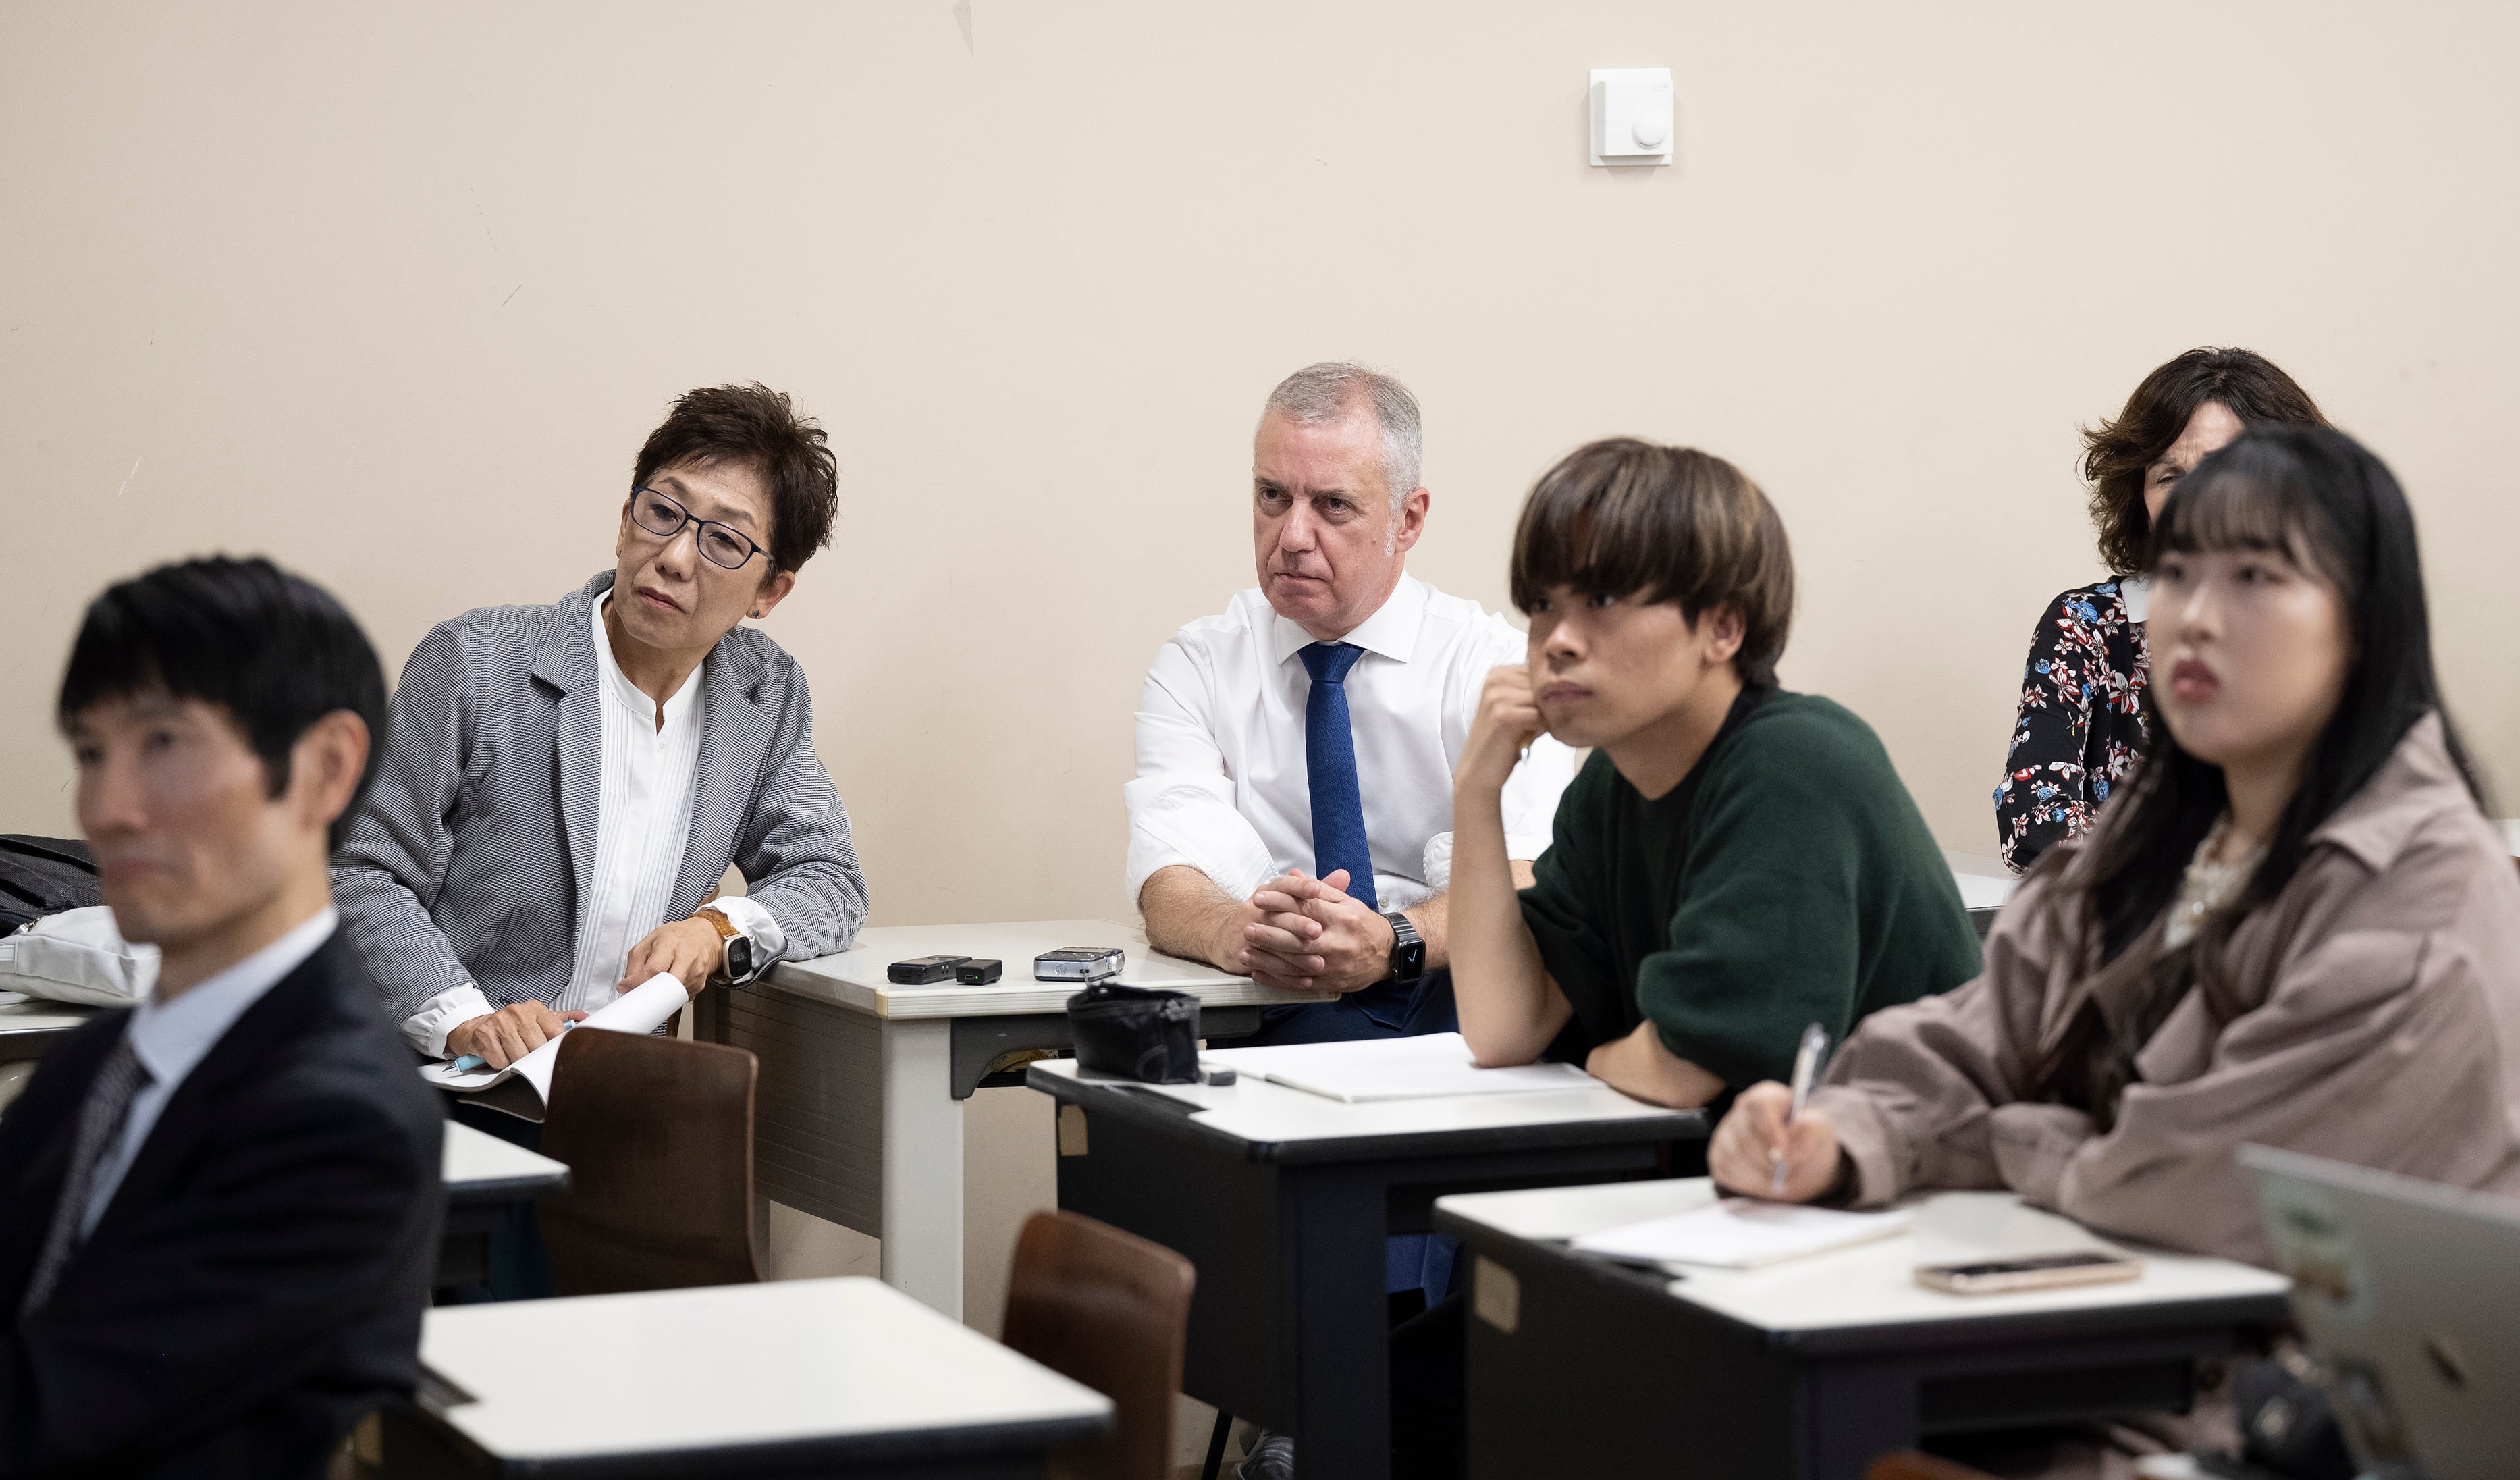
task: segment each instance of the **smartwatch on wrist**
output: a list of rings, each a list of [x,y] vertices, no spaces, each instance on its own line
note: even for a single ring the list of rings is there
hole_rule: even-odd
[[[711,979],[713,983],[729,984],[749,977],[752,967],[753,943],[718,910],[701,909],[689,918],[708,923],[724,942],[724,965]]]
[[[1404,982],[1415,980],[1425,973],[1425,944],[1421,935],[1404,914],[1396,912],[1384,912],[1382,917],[1393,930],[1394,938],[1389,958],[1387,979]]]

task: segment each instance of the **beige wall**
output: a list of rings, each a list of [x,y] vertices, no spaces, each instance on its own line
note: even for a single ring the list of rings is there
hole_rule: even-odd
[[[1278,375],[1321,356],[1360,355],[1408,379],[1427,406],[1434,526],[1415,567],[1438,585],[1502,605],[1505,537],[1528,480],[1571,444],[1616,430],[1705,444],[1762,478],[1793,531],[1805,590],[1786,680],[1844,699],[1875,724],[1946,846],[1991,853],[1989,804],[2030,623],[2050,594],[2094,573],[2074,475],[2075,431],[2170,352],[2228,341],[2270,352],[2400,469],[2423,520],[2450,693],[2507,790],[2520,790],[2513,507],[2499,446],[2520,387],[2517,12],[2503,5],[1977,5],[1029,3],[949,2],[794,6],[8,4],[0,13],[0,487],[9,521],[0,602],[0,830],[73,828],[48,699],[79,605],[108,579],[190,551],[264,550],[340,592],[395,665],[429,622],[475,604],[550,601],[604,564],[632,452],[670,395],[694,383],[753,377],[792,390],[831,426],[844,473],[839,537],[767,627],[813,678],[823,754],[855,813],[880,922],[1120,912],[1123,782],[1139,675],[1163,637],[1250,580],[1242,498],[1251,419]],[[1582,161],[1585,68],[1669,64],[1681,103],[1677,167],[1613,175]]]

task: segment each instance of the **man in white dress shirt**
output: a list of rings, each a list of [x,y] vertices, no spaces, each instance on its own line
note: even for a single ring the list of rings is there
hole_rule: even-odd
[[[1270,395],[1255,436],[1252,516],[1258,588],[1237,594],[1224,613],[1186,626],[1156,653],[1136,719],[1137,778],[1125,787],[1131,822],[1128,880],[1155,948],[1277,985],[1335,994],[1319,1004],[1270,1009],[1257,1043],[1328,1041],[1452,1030],[1445,890],[1450,872],[1452,777],[1489,668],[1525,659],[1525,634],[1471,601],[1444,595],[1406,574],[1405,560],[1423,534],[1432,495],[1418,481],[1423,437],[1417,401],[1399,381],[1353,364],[1325,362],[1289,375]],[[1518,766],[1504,794],[1510,854],[1521,880],[1549,841],[1557,797],[1573,776],[1572,752],[1544,737]]]

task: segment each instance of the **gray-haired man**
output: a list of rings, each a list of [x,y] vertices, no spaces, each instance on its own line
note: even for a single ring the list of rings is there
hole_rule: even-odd
[[[1444,894],[1451,868],[1453,775],[1491,668],[1526,660],[1526,635],[1471,601],[1443,595],[1405,573],[1406,557],[1423,535],[1431,495],[1418,481],[1423,438],[1418,402],[1399,381],[1351,363],[1321,363],[1293,373],[1269,395],[1255,435],[1251,515],[1259,587],[1237,594],[1224,613],[1187,625],[1155,654],[1136,716],[1137,777],[1124,788],[1131,822],[1127,879],[1156,948],[1281,986],[1331,993],[1319,1003],[1268,1009],[1254,1045],[1396,1037],[1455,1030]],[[1503,793],[1509,857],[1520,884],[1550,841],[1557,797],[1573,776],[1572,752],[1544,737],[1517,765]],[[1389,1239],[1385,1287],[1441,1300],[1451,1277],[1451,1240],[1413,1235]],[[1250,1480],[1288,1474],[1292,1448],[1283,1435],[1262,1435],[1241,1472]]]
[[[1450,873],[1452,775],[1490,668],[1525,660],[1525,634],[1471,601],[1446,596],[1408,576],[1404,561],[1423,534],[1431,496],[1418,480],[1422,436],[1418,402],[1399,381],[1354,364],[1324,362],[1289,375],[1270,395],[1255,435],[1251,515],[1259,588],[1238,594],[1223,614],[1187,625],[1154,657],[1136,719],[1138,775],[1125,790],[1132,825],[1127,880],[1157,948],[1283,986],[1339,994],[1320,1004],[1271,1009],[1258,1042],[1313,1042],[1452,1030],[1444,892]],[[1549,841],[1557,797],[1573,774],[1571,751],[1543,739],[1505,789],[1509,850],[1521,878]]]

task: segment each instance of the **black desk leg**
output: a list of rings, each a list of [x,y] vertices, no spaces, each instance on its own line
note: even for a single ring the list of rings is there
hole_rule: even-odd
[[[1284,1171],[1283,1236],[1300,1279],[1286,1311],[1295,1327],[1281,1349],[1292,1359],[1280,1390],[1292,1395],[1290,1427],[1296,1442],[1296,1473],[1303,1480],[1386,1480],[1389,1472],[1388,1319],[1384,1295],[1386,1194],[1384,1179],[1336,1166]]]
[[[1913,1363],[1894,1362],[1825,1364],[1802,1368],[1796,1374],[1797,1409],[1804,1431],[1797,1452],[1794,1480],[1862,1480],[1873,1460],[1888,1453],[1914,1448],[1918,1444],[1917,1404],[1918,1370]]]

